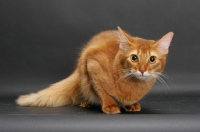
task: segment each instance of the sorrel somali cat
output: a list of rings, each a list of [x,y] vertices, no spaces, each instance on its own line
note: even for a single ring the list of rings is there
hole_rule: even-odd
[[[98,34],[91,39],[83,49],[78,60],[78,62],[74,72],[67,78],[39,92],[21,96],[15,101],[21,106],[51,107],[56,107],[66,105],[75,105],[80,104],[81,107],[89,107],[93,104],[100,103],[102,107],[102,111],[107,114],[115,114],[120,113],[120,107],[123,107],[127,111],[132,112],[141,110],[140,104],[137,102],[145,95],[146,95],[162,71],[166,63],[166,59],[170,43],[173,37],[173,32],[169,32],[160,39],[156,41],[152,40],[148,40],[136,37],[132,37],[118,27],[118,31],[114,30],[105,31]]]

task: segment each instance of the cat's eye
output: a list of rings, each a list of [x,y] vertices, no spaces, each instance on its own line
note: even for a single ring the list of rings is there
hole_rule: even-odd
[[[134,62],[138,62],[138,56],[136,55],[132,55],[131,58],[132,61]]]
[[[155,63],[156,61],[156,57],[154,56],[150,56],[149,61],[151,63]]]

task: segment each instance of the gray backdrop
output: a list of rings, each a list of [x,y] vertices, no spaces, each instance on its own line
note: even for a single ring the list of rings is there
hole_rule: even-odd
[[[158,39],[169,31],[173,31],[175,35],[171,45],[167,65],[165,71],[170,76],[174,86],[179,83],[187,84],[194,83],[199,87],[200,76],[200,0],[194,0],[126,0],[83,0],[81,1],[75,0],[0,0],[0,82],[1,94],[18,94],[35,91],[66,77],[71,73],[74,68],[77,58],[82,46],[94,35],[102,30],[115,29],[119,26],[126,31],[133,35],[149,39]]]

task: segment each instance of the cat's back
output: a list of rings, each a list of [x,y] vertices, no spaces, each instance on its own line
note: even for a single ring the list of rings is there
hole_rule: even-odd
[[[106,44],[115,43],[118,41],[118,34],[117,30],[106,30],[108,31],[103,31],[94,36],[88,43],[87,46],[94,46]]]
[[[92,38],[90,40],[86,45],[83,50],[82,53],[82,54],[86,53],[89,54],[105,53],[110,54],[111,56],[111,54],[115,55],[118,51],[119,50],[118,37],[118,32],[115,30],[109,30],[101,32],[100,33],[96,35]]]

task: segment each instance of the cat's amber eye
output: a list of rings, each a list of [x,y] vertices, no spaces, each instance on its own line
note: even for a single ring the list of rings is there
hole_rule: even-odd
[[[132,61],[134,62],[138,62],[138,56],[136,55],[132,55],[131,58]]]
[[[150,56],[149,61],[151,63],[155,63],[156,61],[156,57],[154,56]]]

